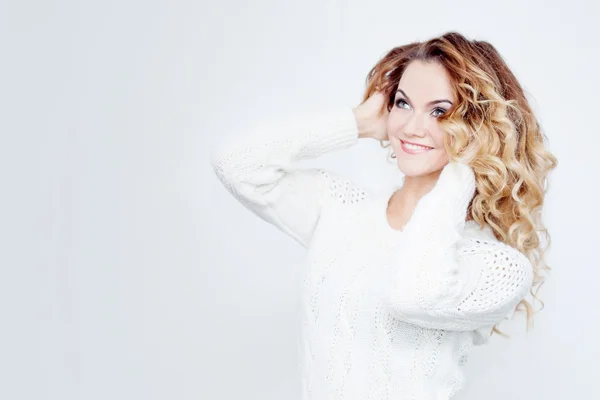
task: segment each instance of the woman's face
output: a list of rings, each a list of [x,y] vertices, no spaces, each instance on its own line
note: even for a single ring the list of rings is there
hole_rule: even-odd
[[[437,117],[449,110],[452,105],[457,103],[451,87],[449,77],[443,66],[436,62],[413,61],[406,68],[399,83],[395,94],[394,103],[388,117],[387,126],[387,132],[392,147],[396,155],[397,165],[404,175],[412,177],[426,175],[441,170],[448,162],[448,157],[444,147],[444,133],[438,124]]]

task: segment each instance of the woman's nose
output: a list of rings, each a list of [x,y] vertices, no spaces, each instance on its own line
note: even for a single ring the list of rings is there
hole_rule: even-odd
[[[405,131],[404,133],[408,136],[424,137],[425,133],[424,116],[418,113],[412,112],[405,126]]]

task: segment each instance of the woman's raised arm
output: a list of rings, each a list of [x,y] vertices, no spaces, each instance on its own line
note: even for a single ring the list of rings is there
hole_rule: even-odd
[[[421,199],[405,231],[407,238],[402,249],[397,251],[392,262],[397,266],[396,273],[389,299],[390,312],[401,320],[431,329],[467,331],[490,327],[502,321],[528,293],[533,283],[533,268],[527,257],[516,249],[496,239],[491,231],[465,235],[465,218],[469,204],[474,192],[475,180],[472,170],[466,165],[451,163],[444,168],[434,189]],[[477,230],[478,227],[469,226],[468,230]]]
[[[359,136],[356,116],[353,108],[344,108],[325,113],[304,115],[296,118],[275,122],[271,120],[228,142],[221,142],[211,154],[211,162],[216,175],[228,191],[247,208],[263,219],[272,224],[304,246],[308,246],[319,218],[321,209],[327,197],[332,173],[320,168],[299,168],[296,162],[305,159],[313,158],[328,152],[349,147],[357,143]]]

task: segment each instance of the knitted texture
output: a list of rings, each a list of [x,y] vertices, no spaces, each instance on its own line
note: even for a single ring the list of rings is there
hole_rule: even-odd
[[[308,249],[307,262],[303,272],[300,356],[302,376],[302,395],[304,400],[371,400],[398,399],[407,400],[452,399],[465,384],[462,368],[473,346],[486,343],[492,326],[506,318],[532,287],[533,267],[525,255],[495,238],[489,226],[480,227],[473,221],[465,222],[467,208],[474,192],[475,182],[472,170],[466,165],[450,163],[442,171],[434,188],[421,199],[403,231],[392,229],[386,218],[387,203],[395,187],[377,195],[336,174],[320,168],[298,168],[297,161],[355,145],[358,141],[358,132],[352,109],[341,109],[334,112],[269,123],[230,142],[223,142],[212,153],[211,162],[216,174],[227,190],[249,210],[270,223]]]

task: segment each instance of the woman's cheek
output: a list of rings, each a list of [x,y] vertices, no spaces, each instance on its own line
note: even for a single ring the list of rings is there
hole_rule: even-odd
[[[399,139],[394,137],[390,137],[390,144],[393,150],[396,155],[400,154],[401,150],[401,144]]]

